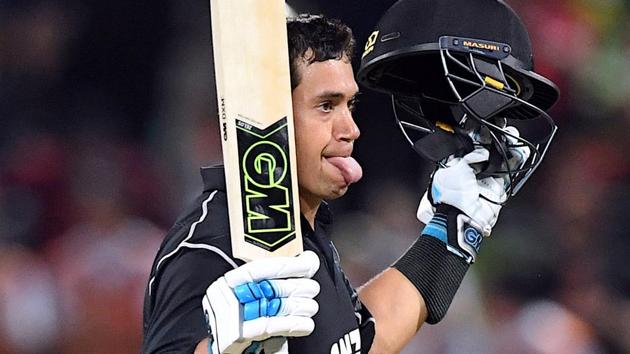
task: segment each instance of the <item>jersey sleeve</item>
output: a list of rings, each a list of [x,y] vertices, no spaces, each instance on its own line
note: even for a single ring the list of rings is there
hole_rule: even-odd
[[[145,322],[143,353],[193,353],[196,345],[208,335],[201,303],[206,290],[211,283],[233,267],[218,255],[203,249],[187,249],[181,251],[167,263],[157,276],[150,296],[151,310],[149,315]]]

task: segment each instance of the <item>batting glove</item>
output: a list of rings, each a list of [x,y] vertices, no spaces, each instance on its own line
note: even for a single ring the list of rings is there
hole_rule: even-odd
[[[447,243],[450,251],[459,255],[470,262],[474,261],[483,236],[488,237],[497,221],[501,206],[497,201],[502,202],[506,200],[506,185],[509,177],[488,177],[481,179],[476,179],[476,172],[472,165],[487,161],[489,157],[489,151],[482,147],[478,147],[473,151],[462,157],[450,157],[445,167],[437,169],[433,176],[430,191],[425,192],[418,209],[417,214],[418,219],[426,225],[423,234],[440,238]],[[530,149],[525,146],[514,146],[509,149],[510,155],[508,162],[510,169],[517,169],[526,161],[530,154]],[[447,235],[448,213],[457,215],[455,222],[456,226],[457,240],[449,241]],[[513,127],[506,127],[508,131],[515,136],[519,136],[518,130]],[[508,136],[511,144],[516,143],[516,139]]]
[[[506,197],[505,190],[501,191],[499,187],[505,187],[509,181],[507,176],[493,178],[489,177],[477,180],[477,188],[472,181],[470,171],[464,165],[460,165],[448,172],[443,172],[444,168],[438,170],[434,176],[431,187],[437,189],[438,195],[442,189],[450,189],[443,199],[442,203],[453,205],[461,210],[478,223],[487,237],[496,223],[500,209],[482,205],[483,201],[479,203],[471,203],[466,201],[474,200],[474,195],[477,189],[480,196],[484,196],[488,203],[495,201],[504,202]],[[418,207],[417,218],[426,225],[432,219],[435,212],[437,202],[429,200],[429,190],[423,196]],[[528,146],[519,146],[509,148],[510,156],[508,163],[511,170],[518,169],[529,158],[530,150]],[[447,167],[453,167],[464,160],[470,165],[478,161],[482,162],[487,160],[485,149],[478,149],[461,158],[449,157]],[[518,129],[509,125],[504,129],[514,136],[520,136]],[[460,170],[464,177],[457,181],[455,170]],[[508,141],[513,145],[517,142],[515,138],[507,136]],[[467,194],[457,198],[458,189]],[[438,186],[434,186],[439,171],[441,177],[437,182]],[[461,182],[461,186],[456,185]]]
[[[312,318],[320,308],[314,298],[319,292],[320,288],[318,282],[310,278],[318,271],[320,263],[318,256],[311,251],[306,251],[297,257],[279,257],[255,260],[228,272],[209,286],[203,299],[202,304],[209,328],[211,353],[222,353],[235,354],[256,352],[264,346],[265,352],[286,352],[286,341],[274,338],[263,343],[259,342],[272,337],[297,337],[309,335],[314,329],[314,322]]]

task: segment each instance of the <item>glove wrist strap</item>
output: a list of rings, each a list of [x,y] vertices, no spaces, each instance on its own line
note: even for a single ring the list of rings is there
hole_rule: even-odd
[[[461,283],[469,265],[459,257],[447,250],[442,242],[436,238],[420,236],[408,250],[394,265],[417,289],[424,300],[428,312],[427,323],[432,324],[438,323],[446,314],[455,294]]]
[[[436,238],[445,244],[447,250],[461,258],[467,263],[474,263],[483,239],[480,228],[472,219],[455,207],[443,204],[439,204],[436,208],[436,212],[434,216],[422,232],[422,236],[428,236]]]

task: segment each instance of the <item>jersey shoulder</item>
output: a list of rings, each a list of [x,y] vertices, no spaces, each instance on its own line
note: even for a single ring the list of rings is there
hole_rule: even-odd
[[[161,352],[167,349],[173,352],[191,352],[197,343],[207,335],[204,316],[201,306],[201,299],[207,287],[215,280],[226,272],[237,267],[242,262],[232,258],[229,237],[229,231],[225,193],[216,189],[205,192],[187,207],[174,224],[165,237],[153,263],[145,294],[143,317],[143,330],[144,334],[143,353]]]
[[[231,256],[232,252],[230,243],[228,213],[225,192],[218,190],[210,190],[203,193],[191,203],[178,218],[165,237],[155,258],[152,266],[147,295],[151,296],[151,291],[164,268],[171,263],[194,250],[205,250],[203,258],[212,258],[223,265],[227,264],[233,269],[243,263]]]
[[[187,206],[183,213],[181,213],[167,234],[158,252],[158,258],[162,257],[178,249],[200,247],[207,245],[217,248],[227,255],[231,254],[231,249],[229,231],[229,223],[225,191],[213,190],[205,192],[194,201]]]

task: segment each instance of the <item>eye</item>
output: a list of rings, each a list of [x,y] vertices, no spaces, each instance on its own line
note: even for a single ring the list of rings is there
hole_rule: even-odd
[[[332,102],[328,101],[326,101],[319,104],[318,109],[325,113],[328,113],[332,111],[334,107],[333,106]]]
[[[356,98],[351,99],[348,103],[348,107],[351,112],[354,112],[359,101],[359,99],[355,97]]]

